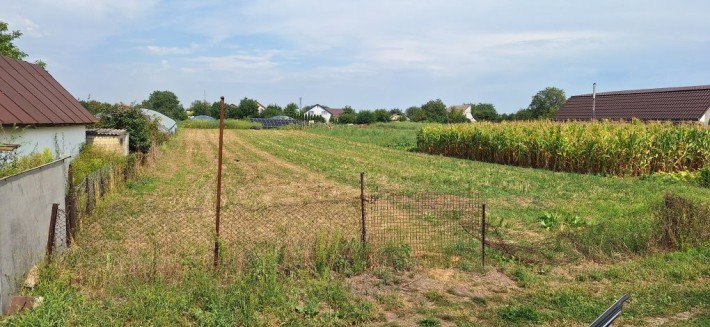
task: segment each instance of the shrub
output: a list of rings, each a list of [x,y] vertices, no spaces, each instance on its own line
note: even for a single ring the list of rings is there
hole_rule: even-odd
[[[74,182],[77,183],[83,180],[87,175],[104,167],[112,163],[122,163],[127,161],[127,157],[112,151],[106,151],[102,149],[91,146],[85,146],[80,152],[78,156],[72,161],[73,175]]]
[[[707,188],[710,188],[710,166],[709,166],[707,167],[706,167],[700,171],[700,185]]]
[[[707,227],[710,223],[710,207],[696,203],[690,199],[677,195],[669,193],[664,195],[663,202],[659,207],[657,213],[657,227],[655,240],[660,247],[671,250],[684,250],[690,247],[699,246],[710,240],[710,228]]]
[[[113,106],[104,112],[97,126],[102,128],[123,129],[127,130],[129,134],[129,149],[133,152],[140,152],[147,153],[150,149],[152,142],[156,136],[157,127],[157,123],[149,120],[141,111],[135,108],[119,104]]]

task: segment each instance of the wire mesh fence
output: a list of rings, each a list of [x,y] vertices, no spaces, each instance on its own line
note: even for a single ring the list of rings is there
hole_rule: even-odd
[[[449,251],[464,242],[469,242],[480,237],[484,211],[479,199],[470,194],[465,196],[422,192],[414,194],[386,194],[368,196],[366,201],[367,215],[367,241],[375,245],[385,245],[390,243],[409,245],[413,253],[418,256],[437,255]]]

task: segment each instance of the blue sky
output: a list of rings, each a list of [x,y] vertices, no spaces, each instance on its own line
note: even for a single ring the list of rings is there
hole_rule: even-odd
[[[568,96],[591,92],[592,83],[597,82],[599,91],[710,84],[710,1],[575,1],[441,0],[437,1],[367,0],[348,1],[280,0],[263,1],[155,0],[4,0],[0,18],[25,34],[15,43],[31,56],[27,60],[42,59],[48,63],[48,71],[76,97],[111,102],[140,102],[155,90],[173,90],[186,107],[194,100],[216,101],[223,94],[230,103],[249,96],[265,104],[276,103],[283,106],[303,98],[303,106],[318,103],[334,107],[349,105],[356,109],[405,108],[439,98],[449,105],[473,102],[493,103],[500,112],[513,112],[528,105],[533,94],[549,85],[564,89]]]

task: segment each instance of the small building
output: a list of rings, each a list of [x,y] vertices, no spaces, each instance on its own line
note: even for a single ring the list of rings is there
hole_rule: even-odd
[[[15,151],[19,155],[26,155],[43,150],[47,148],[59,156],[74,156],[78,154],[81,147],[86,141],[85,131],[88,124],[96,123],[97,119],[88,111],[63,87],[45,70],[37,65],[3,56],[0,57],[0,143],[19,145]]]
[[[86,141],[89,145],[109,151],[115,152],[125,156],[129,154],[129,133],[124,129],[86,129]]]
[[[698,86],[648,89],[617,91],[596,93],[596,102],[591,94],[576,95],[569,98],[555,116],[555,120],[567,120],[586,121],[595,119],[600,120],[605,119],[627,121],[634,119],[649,121],[698,122],[707,125],[710,121],[710,85]]]
[[[464,116],[471,122],[475,122],[476,121],[473,116],[472,111],[472,106],[467,104],[462,104],[464,105],[455,105],[450,108],[452,110],[457,110],[463,112]]]
[[[344,109],[332,108],[322,105],[317,104],[312,106],[306,107],[304,114],[306,116],[320,116],[324,118],[326,122],[331,122],[331,119],[334,120],[336,119],[343,113]]]

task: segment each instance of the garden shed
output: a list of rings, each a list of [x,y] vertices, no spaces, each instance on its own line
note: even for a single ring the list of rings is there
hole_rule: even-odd
[[[129,133],[124,129],[88,129],[86,132],[86,136],[87,144],[109,151],[115,152],[125,156],[129,154]]]

